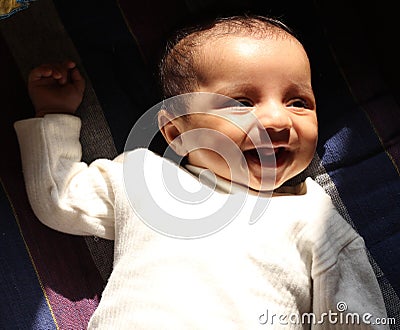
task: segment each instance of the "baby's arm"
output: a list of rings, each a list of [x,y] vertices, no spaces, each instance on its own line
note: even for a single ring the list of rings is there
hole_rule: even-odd
[[[387,315],[383,297],[374,272],[371,266],[368,258],[364,241],[339,214],[335,211],[333,215],[337,219],[343,233],[353,233],[353,239],[344,245],[338,253],[330,254],[335,256],[335,260],[330,267],[313,275],[313,311],[315,315],[319,315],[320,324],[314,327],[320,329],[374,329],[378,330],[389,329],[388,325],[379,324],[380,321],[384,322]],[[342,234],[336,240],[341,240]],[[336,246],[331,249],[336,251]],[[320,260],[324,257],[320,255]],[[324,248],[329,249],[328,245]],[[334,236],[331,239],[335,240]]]
[[[38,117],[45,116],[41,118],[33,118],[19,121],[14,124],[16,131],[20,148],[23,172],[27,192],[32,209],[40,221],[50,227],[63,232],[81,235],[95,235],[110,239],[114,238],[114,193],[111,175],[116,181],[120,171],[121,163],[103,159],[95,161],[89,166],[81,161],[81,146],[79,140],[81,123],[79,117],[68,115],[75,112],[81,101],[85,84],[74,63],[66,62],[62,64],[50,65],[43,65],[32,70],[29,76],[28,88]]]

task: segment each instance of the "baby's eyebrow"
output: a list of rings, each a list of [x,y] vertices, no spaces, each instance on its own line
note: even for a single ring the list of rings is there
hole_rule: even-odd
[[[232,95],[239,92],[244,93],[249,92],[252,88],[252,86],[248,84],[232,84],[234,85],[227,86],[217,90],[216,93],[219,94],[225,95],[227,96]]]
[[[313,90],[311,85],[309,84],[293,84],[291,90],[292,88],[293,92],[298,92],[310,95],[311,94],[313,94]]]

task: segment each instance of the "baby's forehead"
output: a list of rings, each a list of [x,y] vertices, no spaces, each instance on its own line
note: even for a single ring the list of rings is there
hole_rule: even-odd
[[[196,71],[197,85],[194,89],[203,90],[208,87],[218,93],[226,95],[250,94],[255,98],[264,90],[275,88],[278,84],[283,88],[290,86],[290,90],[305,90],[304,85],[310,90],[311,76],[311,70],[308,57],[301,43],[294,38],[255,38],[251,36],[226,36],[225,39],[219,39],[204,46],[196,61]]]
[[[236,55],[249,56],[255,55],[262,56],[269,53],[279,51],[284,55],[291,52],[304,59],[304,62],[307,66],[309,63],[308,56],[302,44],[294,37],[288,34],[284,37],[280,36],[271,36],[263,38],[246,34],[241,35],[221,35],[211,39],[207,42],[199,46],[198,51],[192,53],[193,57],[193,61],[197,64],[197,68],[202,70],[206,68],[214,68],[223,63],[230,63],[239,67],[241,63],[234,62]]]
[[[249,52],[258,48],[262,48],[267,49],[271,47],[277,48],[286,47],[288,44],[294,47],[302,50],[306,54],[303,46],[298,39],[283,30],[278,33],[272,34],[263,34],[239,33],[233,34],[221,33],[213,34],[208,38],[204,38],[201,42],[197,43],[197,51],[195,48],[190,54],[197,60],[210,60],[208,55],[211,54],[218,57],[223,56],[228,57],[230,52],[235,52],[239,51],[244,52]],[[229,52],[227,54],[222,52]]]

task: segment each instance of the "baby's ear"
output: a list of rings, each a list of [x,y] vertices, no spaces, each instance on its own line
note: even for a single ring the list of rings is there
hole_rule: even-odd
[[[182,138],[181,137],[182,129],[180,126],[180,122],[183,120],[179,117],[175,118],[166,110],[162,108],[158,113],[158,123],[159,129],[164,137],[166,141],[175,152],[177,154],[180,156],[185,156],[187,153],[187,151],[183,144]]]

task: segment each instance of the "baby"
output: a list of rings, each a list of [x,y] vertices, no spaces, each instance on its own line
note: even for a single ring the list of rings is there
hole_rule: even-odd
[[[283,23],[267,17],[240,16],[218,19],[206,26],[183,31],[169,47],[161,63],[161,80],[166,100],[193,93],[183,110],[171,109],[167,101],[158,113],[158,121],[162,135],[176,154],[186,158],[188,165],[183,167],[146,149],[128,151],[113,160],[99,159],[88,165],[81,162],[80,119],[73,115],[82,100],[85,82],[73,62],[41,65],[30,72],[28,87],[38,117],[16,122],[15,127],[19,141],[26,187],[31,205],[39,220],[51,228],[76,235],[92,235],[115,240],[114,267],[98,307],[88,324],[89,329],[251,329],[262,327],[299,329],[310,328],[386,328],[374,325],[375,318],[387,317],[380,289],[367,257],[364,241],[338,213],[327,194],[310,177],[296,187],[284,187],[284,183],[304,170],[314,157],[317,140],[316,103],[311,84],[310,64],[303,46]],[[181,177],[182,189],[191,190],[197,183],[206,188],[213,206],[222,205],[232,196],[246,196],[231,221],[225,221],[215,230],[190,236],[174,235],[180,228],[162,228],[168,217],[163,218],[144,191],[148,188],[154,200],[162,204],[167,197],[164,179],[160,173],[165,168],[173,168]],[[195,212],[202,211],[202,203],[178,210],[180,217],[190,222]],[[248,224],[254,207],[261,199],[267,206],[255,223]],[[132,165],[133,183],[124,177],[124,161]],[[211,217],[217,223],[229,210]],[[240,161],[230,161],[230,155],[239,155]],[[194,106],[198,97],[203,98],[208,100]],[[208,170],[206,180],[200,179],[204,169]]]

